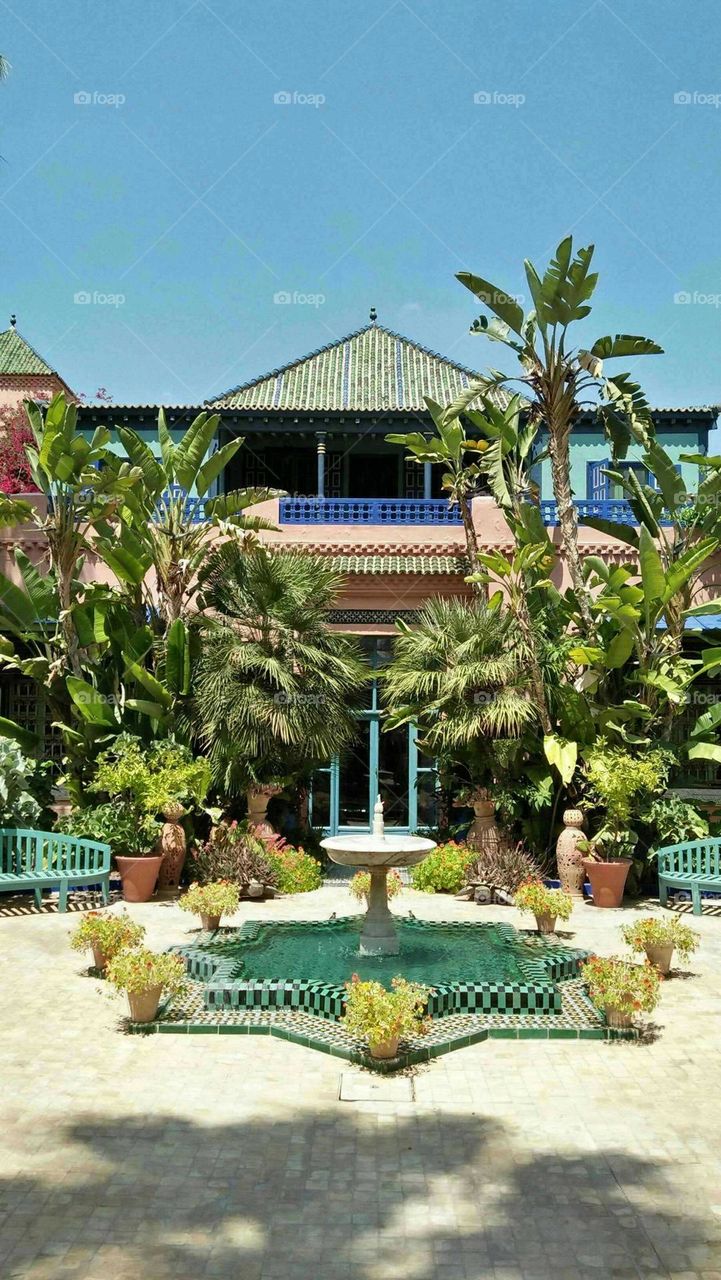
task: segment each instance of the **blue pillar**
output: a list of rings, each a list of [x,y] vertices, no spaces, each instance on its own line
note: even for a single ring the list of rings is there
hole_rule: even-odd
[[[326,437],[325,433],[316,433],[317,449],[317,496],[322,499],[325,495],[325,475]]]
[[[432,495],[432,464],[426,461],[423,465],[423,495],[424,499],[430,499]]]

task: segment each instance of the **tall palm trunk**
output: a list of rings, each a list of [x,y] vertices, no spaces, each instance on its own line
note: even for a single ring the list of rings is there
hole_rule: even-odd
[[[473,520],[472,504],[467,495],[458,494],[458,503],[464,530],[467,557],[471,572],[475,573],[478,569],[478,542],[475,527]],[[475,594],[487,597],[487,590],[484,584],[477,582],[471,584]]]

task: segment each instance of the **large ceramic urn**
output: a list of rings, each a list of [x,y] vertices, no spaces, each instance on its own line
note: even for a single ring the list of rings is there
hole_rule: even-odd
[[[276,833],[267,818],[267,810],[270,800],[281,793],[283,789],[282,785],[276,784],[252,785],[246,792],[248,815],[248,823],[258,837],[273,837]]]
[[[179,821],[184,813],[183,805],[176,803],[167,805],[163,812],[166,819],[162,827],[156,853],[163,856],[158,877],[158,889],[167,891],[178,888],[185,861],[187,848],[185,832]]]
[[[465,801],[472,806],[474,813],[474,819],[469,829],[466,839],[468,847],[493,858],[499,852],[502,846],[502,837],[495,818],[495,802],[485,788],[480,788]]]
[[[562,890],[576,897],[582,897],[585,872],[582,864],[585,854],[579,847],[579,843],[585,840],[583,829],[583,812],[578,809],[566,809],[563,814],[564,829],[559,836],[556,845],[556,860]]]

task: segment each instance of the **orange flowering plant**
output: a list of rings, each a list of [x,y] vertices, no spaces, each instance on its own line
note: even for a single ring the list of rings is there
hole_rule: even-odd
[[[139,945],[146,932],[142,925],[131,920],[127,913],[111,914],[92,911],[83,916],[70,938],[70,945],[73,950],[82,951],[96,947],[108,961],[122,949]]]
[[[519,910],[531,913],[537,916],[548,916],[566,921],[572,913],[573,904],[572,897],[560,889],[547,888],[539,879],[528,879],[519,886],[514,897],[514,903]]]
[[[658,972],[650,965],[639,965],[619,957],[606,957],[592,956],[582,966],[581,972],[592,1001],[598,1008],[615,1010],[621,1013],[631,1015],[638,1012],[651,1012],[659,1001],[660,983]]]
[[[193,882],[178,904],[181,909],[194,914],[219,917],[225,914],[233,914],[238,908],[240,894],[238,886],[227,880],[220,880],[201,885]]]
[[[166,994],[178,994],[186,988],[185,965],[181,956],[169,952],[159,953],[143,947],[136,947],[118,952],[109,963],[107,971],[107,979],[116,990],[136,994],[144,993],[160,986]]]
[[[370,892],[371,877],[369,871],[357,871],[351,879],[349,886],[350,893],[359,901],[367,900]],[[402,882],[399,872],[395,869],[391,869],[388,873],[386,879],[387,897],[391,899],[397,896],[402,890]]]

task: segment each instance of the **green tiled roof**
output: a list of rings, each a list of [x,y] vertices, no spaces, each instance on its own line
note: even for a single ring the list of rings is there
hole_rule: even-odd
[[[403,336],[372,323],[362,329],[267,374],[232,389],[208,402],[215,407],[285,412],[294,411],[364,412],[425,410],[424,394],[446,405],[481,375],[423,347]],[[496,400],[506,398],[503,392],[493,391]]]
[[[334,569],[351,574],[374,574],[378,575],[403,574],[436,575],[457,574],[465,574],[469,571],[465,560],[462,556],[444,555],[339,555],[332,558]]]
[[[52,376],[55,372],[13,326],[12,327],[0,333],[0,376],[32,375],[37,376]]]

